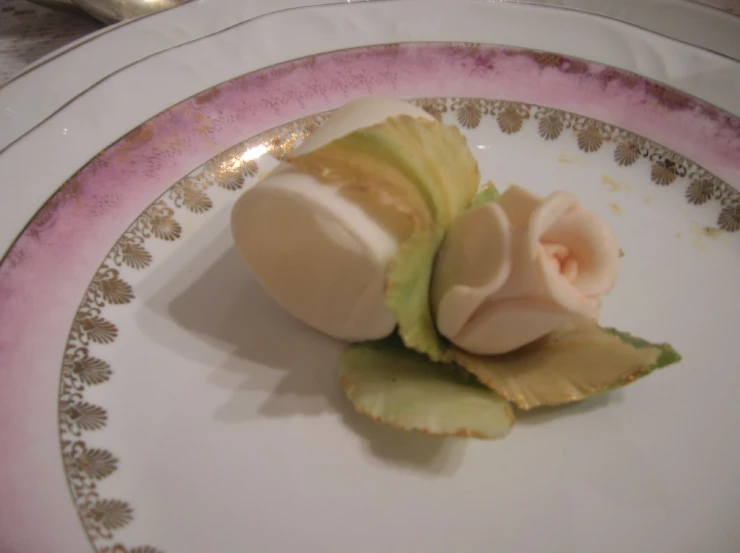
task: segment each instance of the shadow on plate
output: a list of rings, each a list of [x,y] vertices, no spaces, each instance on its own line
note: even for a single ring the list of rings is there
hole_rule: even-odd
[[[417,469],[433,475],[452,475],[462,462],[464,440],[438,439],[404,432],[376,423],[357,413],[343,394],[337,374],[337,363],[344,344],[305,327],[280,308],[251,276],[231,244],[230,234],[225,231],[217,234],[212,243],[193,254],[192,249],[181,248],[168,259],[168,265],[184,268],[173,273],[171,268],[148,296],[147,307],[158,314],[155,321],[147,323],[148,330],[158,341],[182,355],[216,368],[208,375],[208,383],[232,391],[230,399],[215,412],[214,419],[226,423],[239,423],[260,417],[316,416],[328,413],[339,413],[344,424],[363,440],[368,451],[384,464]],[[218,353],[230,352],[226,360],[215,364],[204,350]],[[160,326],[163,319],[178,326],[178,332],[166,332]],[[187,335],[189,343],[183,343],[183,334]]]
[[[138,288],[145,292],[147,307],[158,316],[145,323],[149,334],[167,347],[207,367],[215,367],[208,376],[208,384],[230,391],[230,398],[213,413],[215,420],[225,423],[240,423],[260,417],[318,416],[326,414],[340,414],[342,422],[361,439],[374,458],[385,464],[416,469],[435,475],[452,475],[461,464],[466,440],[454,439],[437,439],[417,434],[403,432],[375,422],[357,413],[344,395],[337,376],[337,362],[344,345],[304,326],[279,307],[251,276],[232,245],[228,230],[215,231],[210,242],[191,248],[179,248],[168,260],[169,269],[153,275],[149,284]],[[587,414],[622,399],[619,392],[610,392],[576,404],[517,413],[517,426],[537,425],[566,417]],[[220,224],[219,217],[213,217],[205,226]],[[174,323],[178,326],[177,333],[165,329]]]

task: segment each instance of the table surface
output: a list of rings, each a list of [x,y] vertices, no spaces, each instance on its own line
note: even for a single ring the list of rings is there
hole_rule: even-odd
[[[100,29],[103,25],[90,18],[57,12],[31,3],[26,0],[0,0],[0,86],[31,63],[58,48],[96,30]],[[740,16],[740,0],[701,0],[702,2],[735,14]]]
[[[90,18],[57,12],[31,3],[26,0],[0,0],[0,86],[31,63],[58,48],[104,26]]]

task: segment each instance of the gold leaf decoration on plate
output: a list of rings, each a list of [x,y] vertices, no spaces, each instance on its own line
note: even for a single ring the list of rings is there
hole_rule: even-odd
[[[182,231],[181,227],[174,217],[174,211],[164,200],[160,199],[150,206],[137,220],[128,231],[143,239],[147,239],[153,236],[160,239],[168,241],[173,241],[180,237]],[[172,195],[172,190],[167,190],[166,195]]]
[[[122,528],[129,524],[133,517],[133,511],[129,505],[123,501],[112,499],[102,499],[95,502],[91,508],[87,511],[86,516],[96,524],[101,526],[107,530],[114,530]]]
[[[603,138],[599,128],[595,125],[590,125],[579,132],[577,142],[580,149],[587,153],[597,152],[601,147],[603,143]]]
[[[83,316],[75,321],[78,331],[82,338],[83,343],[90,341],[101,344],[111,343],[116,337],[118,333],[117,327],[102,317],[98,316]]]
[[[106,450],[93,448],[83,450],[76,459],[76,465],[79,470],[85,473],[91,478],[95,480],[100,480],[109,476],[117,469],[118,461],[113,454]]]
[[[170,216],[159,215],[154,217],[150,221],[153,235],[161,240],[172,241],[180,237],[182,232],[182,228],[176,220]]]
[[[256,159],[251,158],[256,154],[253,147],[239,145],[228,150],[206,163],[204,170],[204,174],[208,181],[217,184],[217,186],[230,191],[235,191],[241,189],[245,182],[246,178],[257,175],[259,168]]]
[[[438,98],[421,98],[414,101],[415,104],[439,121],[441,121],[444,113],[448,111],[446,99],[436,97]]]
[[[257,175],[259,171],[259,168],[257,162],[253,160],[241,161],[236,170],[232,170],[226,177],[218,181],[219,186],[227,190],[237,190],[243,186],[246,178]]]
[[[126,304],[134,299],[134,295],[132,287],[118,276],[119,272],[114,269],[107,269],[103,275],[97,275],[93,281],[93,285],[97,285],[100,295],[104,301],[110,304],[121,305]]]
[[[90,385],[95,385],[100,384],[108,380],[112,372],[108,363],[101,359],[86,356],[71,363],[71,371],[83,384]]]
[[[266,145],[267,151],[270,155],[279,161],[284,160],[292,150],[298,140],[304,136],[301,132],[288,132],[276,131],[263,143]]]
[[[714,193],[714,184],[711,180],[705,179],[692,181],[686,191],[686,198],[691,204],[698,205],[704,204],[706,202],[711,199]]]
[[[632,141],[626,141],[618,144],[614,153],[614,160],[621,166],[631,166],[641,157],[639,144]]]
[[[548,140],[556,140],[561,134],[564,127],[562,118],[556,113],[552,112],[541,118],[538,125],[538,132],[541,138]]]
[[[122,263],[134,269],[142,270],[152,263],[152,256],[143,245],[133,242],[124,241],[117,245],[118,253],[120,260],[119,265]]]
[[[73,403],[66,406],[63,411],[68,420],[78,428],[82,430],[99,430],[105,426],[107,421],[107,411],[101,407],[85,402]]]
[[[482,115],[481,109],[477,102],[471,100],[464,103],[456,109],[456,116],[460,125],[466,128],[471,129],[477,128],[480,124]]]
[[[183,186],[183,206],[185,207],[194,213],[203,213],[209,210],[213,207],[213,203],[207,194],[202,190],[197,188],[192,184],[188,186]]]
[[[718,219],[718,226],[722,229],[729,232],[735,232],[740,230],[740,205],[736,205],[732,206],[728,206],[723,209]]]
[[[512,107],[507,107],[498,114],[497,119],[498,125],[502,132],[509,134],[513,134],[521,130],[523,123],[523,117]]]
[[[651,170],[651,179],[654,183],[665,187],[675,181],[677,175],[676,172],[676,163],[669,159],[662,159],[664,160],[653,163]]]

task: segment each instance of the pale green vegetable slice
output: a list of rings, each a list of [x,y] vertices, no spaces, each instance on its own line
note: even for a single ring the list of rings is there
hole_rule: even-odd
[[[526,410],[542,406],[551,406],[581,400],[594,394],[628,384],[658,369],[680,361],[681,357],[669,344],[654,344],[613,329],[605,329],[589,321],[567,325],[543,338],[511,353],[495,356],[477,356],[458,349],[454,350],[454,361],[475,375],[479,381],[519,407]]]
[[[386,294],[386,304],[398,322],[400,334],[407,347],[426,354],[434,361],[449,361],[451,358],[448,341],[437,332],[430,306],[430,289],[434,260],[444,236],[440,233],[428,234],[424,236],[420,233],[412,239],[408,241],[398,253],[390,273]],[[489,181],[472,200],[471,207],[495,201],[499,194],[494,184]]]
[[[460,369],[454,365],[434,363],[425,356],[405,348],[395,336],[381,341],[351,345],[343,352],[340,362],[341,381],[346,394],[357,410],[375,420],[403,430],[413,431],[433,436],[452,436],[491,439],[505,437],[514,423],[514,413],[509,403],[478,383],[467,383],[456,373]]]
[[[313,175],[322,182],[334,184],[346,189],[371,190],[413,216],[417,230],[435,223],[446,229],[458,213],[468,207],[476,193],[480,179],[478,164],[467,146],[467,141],[457,128],[437,122],[405,115],[401,115],[372,126],[359,129],[310,152],[289,157],[286,161],[302,172]]]
[[[437,227],[430,230],[418,232],[403,244],[390,268],[387,280],[385,299],[386,305],[398,323],[399,333],[406,347],[425,354],[434,361],[444,361],[447,347],[436,330],[429,299],[434,258],[441,243],[444,234],[441,228]]]
[[[499,192],[492,181],[488,181],[478,192],[471,202],[471,207],[486,204],[494,201],[500,196]]]
[[[435,329],[429,303],[429,289],[434,259],[445,232],[455,217],[470,205],[477,192],[480,176],[478,164],[467,146],[467,141],[457,128],[421,118],[402,115],[372,126],[359,129],[307,153],[289,157],[287,161],[303,173],[313,175],[322,182],[338,186],[347,194],[371,194],[378,203],[393,206],[410,217],[411,227],[388,270],[385,298],[386,305],[399,324],[399,332],[407,347],[426,353],[435,360],[442,359],[443,348]]]

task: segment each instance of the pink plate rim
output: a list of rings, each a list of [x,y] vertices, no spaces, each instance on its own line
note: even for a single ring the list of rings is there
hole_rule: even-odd
[[[10,552],[52,550],[60,539],[79,540],[79,527],[62,474],[56,423],[59,366],[74,313],[98,265],[131,222],[173,182],[233,145],[302,116],[327,111],[351,99],[371,95],[407,97],[436,96],[496,98],[547,106],[570,111],[630,130],[696,162],[733,186],[740,182],[740,119],[691,96],[629,73],[587,61],[542,52],[489,45],[437,43],[404,43],[338,51],[296,60],[233,79],[179,103],[146,122],[103,151],[63,185],[31,220],[0,265],[0,414],[0,444],[5,469],[0,476],[0,497],[5,499],[0,510],[0,549]],[[33,412],[32,422],[18,415]]]

